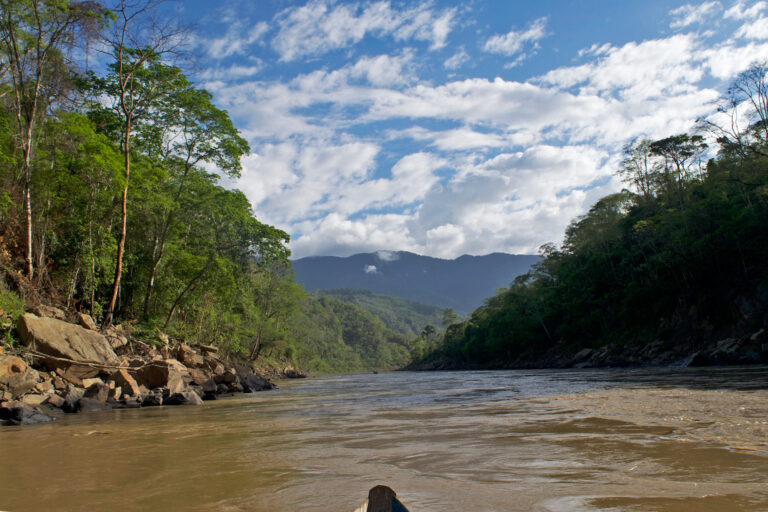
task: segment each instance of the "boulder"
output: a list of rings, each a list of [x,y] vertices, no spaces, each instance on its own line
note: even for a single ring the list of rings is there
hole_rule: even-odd
[[[170,396],[164,403],[167,405],[203,405],[203,401],[198,394],[191,391],[184,391],[186,392],[175,393]]]
[[[306,378],[306,374],[303,373],[299,371],[292,367],[286,367],[283,371],[283,375],[287,378],[293,379]]]
[[[195,346],[197,347],[200,352],[204,355],[213,354],[218,352],[218,347],[212,345],[196,344]]]
[[[90,362],[105,365],[116,364],[118,358],[104,336],[98,333],[73,324],[52,318],[43,318],[27,313],[18,318],[17,330],[23,343],[46,355],[70,360],[74,362]],[[49,358],[43,361],[48,368],[70,367],[73,363]],[[97,370],[92,369],[93,375],[98,374]],[[76,365],[81,368],[89,368],[81,366]]]
[[[205,370],[198,368],[189,368],[189,374],[191,378],[191,383],[202,386],[209,380],[211,380],[210,376]]]
[[[98,382],[94,383],[85,390],[84,394],[84,398],[90,398],[102,402],[106,402],[110,395],[110,390],[108,386],[102,382]]]
[[[17,425],[43,423],[53,421],[57,419],[42,412],[38,407],[18,401],[11,401],[0,404],[0,421],[6,425]]]
[[[165,387],[172,393],[180,392],[186,390],[186,386],[185,377],[190,376],[187,368],[175,359],[168,359],[161,361],[153,361],[136,370],[134,374],[137,383],[151,389]]]
[[[84,389],[88,389],[90,387],[94,384],[102,384],[104,383],[101,379],[96,377],[97,378],[86,378],[82,379],[82,386]]]
[[[20,401],[26,404],[36,406],[43,404],[47,401],[48,395],[38,394],[29,394],[22,397]]]
[[[131,396],[140,396],[141,391],[139,386],[135,379],[131,376],[127,370],[121,369],[112,374],[111,379],[115,384],[117,389],[119,386],[125,394]]]
[[[209,378],[208,380],[204,382],[201,386],[201,388],[204,394],[208,395],[209,394],[216,394],[217,390],[217,385],[213,379]]]
[[[274,389],[275,386],[269,381],[264,378],[254,374],[250,374],[245,376],[241,379],[241,382],[244,392],[253,392]]]
[[[564,364],[565,367],[575,367],[581,363],[587,362],[591,358],[595,351],[589,348],[584,348],[575,354],[569,361]]]
[[[227,368],[223,373],[214,375],[214,379],[217,384],[232,384],[239,381],[238,376],[236,370],[233,368]]]
[[[77,313],[76,316],[78,323],[83,327],[90,330],[98,331],[98,327],[96,323],[93,318],[89,315],[82,313]]]
[[[164,395],[162,389],[155,389],[148,393],[143,399],[141,404],[143,407],[160,406],[164,405]]]
[[[176,359],[188,367],[193,368],[199,368],[204,366],[205,361],[203,356],[194,351],[191,347],[181,342],[175,349],[174,352]]]
[[[52,318],[64,321],[66,320],[66,313],[62,310],[58,308],[52,306],[44,305],[37,305],[31,312],[40,317]]]
[[[74,413],[79,410],[79,401],[83,398],[85,391],[84,389],[75,386],[71,384],[68,384],[66,391],[63,397],[64,399],[64,404],[62,408],[65,412]]]
[[[44,379],[35,386],[35,391],[42,394],[48,394],[54,392],[55,388],[52,379]]]
[[[57,408],[63,408],[65,403],[65,402],[64,398],[60,397],[59,395],[53,394],[48,396],[46,401],[44,402],[47,404]]]
[[[19,397],[26,393],[34,390],[39,381],[39,376],[38,372],[29,367],[24,360],[15,356],[5,354],[0,356],[0,389],[7,391],[14,397]]]

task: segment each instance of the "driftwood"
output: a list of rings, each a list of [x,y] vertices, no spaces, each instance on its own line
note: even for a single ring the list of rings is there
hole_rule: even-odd
[[[406,508],[396,497],[396,493],[389,487],[382,485],[378,485],[370,489],[368,499],[353,512],[409,512]]]

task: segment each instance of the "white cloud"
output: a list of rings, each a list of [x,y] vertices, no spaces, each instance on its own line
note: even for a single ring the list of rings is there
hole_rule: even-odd
[[[234,55],[238,55],[245,54],[250,46],[259,41],[269,31],[269,25],[262,21],[247,29],[240,23],[235,22],[231,24],[229,29],[223,37],[207,41],[203,41],[201,44],[207,51],[210,56],[216,59],[220,59]]]
[[[762,16],[752,21],[746,23],[740,27],[736,34],[737,37],[742,37],[746,39],[757,40],[763,40],[768,39],[768,17],[762,17]]]
[[[711,1],[697,5],[687,4],[670,11],[670,15],[675,19],[670,23],[670,27],[674,29],[681,29],[696,24],[701,24],[718,12],[722,10],[722,5],[717,1]]]
[[[560,241],[564,229],[575,216],[583,214],[596,199],[622,187],[612,176],[624,141],[637,136],[661,137],[690,130],[694,120],[711,112],[724,84],[753,61],[768,56],[768,42],[759,41],[760,3],[727,10],[728,19],[744,19],[741,38],[724,36],[718,44],[711,37],[685,33],[619,45],[599,42],[577,53],[581,64],[562,67],[526,81],[482,77],[427,81],[418,76],[432,65],[449,69],[463,65],[468,57],[463,47],[429,54],[425,44],[391,52],[358,56],[350,49],[342,66],[317,69],[282,80],[254,80],[237,84],[223,72],[211,72],[209,85],[223,106],[232,113],[256,152],[245,159],[241,186],[254,204],[260,219],[292,232],[294,255],[341,254],[397,249],[444,257],[500,251],[533,252],[545,241]],[[367,36],[387,37],[392,41],[427,41],[432,48],[444,44],[454,17],[453,11],[436,12],[431,3],[396,10],[389,2],[346,4],[314,0],[302,8],[286,10],[278,16],[280,31],[273,42],[286,62],[350,46]],[[511,61],[527,53],[545,34],[545,20],[538,20],[525,29],[497,36],[491,46]],[[677,13],[683,21],[717,11],[719,4],[713,7]],[[281,40],[293,31],[303,31],[295,41]],[[402,16],[406,10],[414,15],[406,21]]]
[[[450,57],[444,61],[444,68],[451,70],[455,70],[459,68],[470,59],[464,48],[460,48],[459,50]]]
[[[419,40],[429,42],[431,50],[444,47],[452,26],[455,10],[450,8],[437,13],[426,3],[400,10],[393,9],[389,1],[382,1],[369,4],[363,7],[357,4],[336,4],[329,0],[312,0],[304,6],[286,9],[275,18],[280,28],[272,42],[282,61],[291,61],[302,57],[318,55],[355,44],[368,35],[383,36],[391,36],[398,40]]]
[[[527,28],[519,31],[512,30],[506,34],[494,35],[485,42],[483,49],[488,52],[509,56],[513,56],[520,53],[525,45],[529,43],[535,46],[539,40],[543,39],[547,35],[546,30],[547,19],[545,17],[535,20],[529,24]]]
[[[398,252],[394,251],[381,250],[376,252],[378,259],[384,262],[391,262],[399,260],[400,256]]]
[[[365,265],[363,269],[365,274],[374,274],[378,273],[378,268],[374,265]]]
[[[768,7],[768,3],[761,1],[757,2],[750,6],[748,6],[744,1],[739,1],[731,7],[724,13],[724,17],[727,18],[740,20],[747,19],[752,19],[757,17]]]

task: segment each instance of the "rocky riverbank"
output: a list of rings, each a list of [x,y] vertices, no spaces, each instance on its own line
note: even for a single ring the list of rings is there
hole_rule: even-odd
[[[202,405],[204,401],[235,393],[263,391],[276,388],[269,378],[285,377],[290,378],[303,377],[301,373],[289,367],[281,371],[273,370],[269,376],[258,373],[251,367],[233,363],[221,355],[217,347],[205,345],[190,345],[163,337],[159,347],[134,338],[118,326],[101,331],[90,316],[78,313],[73,318],[55,307],[41,306],[18,317],[16,328],[23,349],[13,354],[0,352],[0,422],[8,426],[53,421],[63,413],[70,413],[168,405]],[[77,320],[77,324],[66,320]]]
[[[445,358],[438,358],[413,365],[407,369],[416,370],[494,369],[573,368],[634,367],[687,367],[768,364],[768,330],[762,328],[754,332],[738,337],[729,337],[714,341],[705,341],[693,339],[685,341],[669,341],[658,340],[645,344],[630,344],[610,343],[597,348],[576,348],[563,344],[559,344],[542,354],[536,355],[522,355],[507,361],[493,361],[483,365],[470,365]]]

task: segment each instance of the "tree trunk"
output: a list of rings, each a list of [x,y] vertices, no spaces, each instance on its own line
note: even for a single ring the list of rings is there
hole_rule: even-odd
[[[122,272],[122,263],[126,238],[127,214],[127,204],[128,190],[130,175],[130,135],[131,123],[129,118],[126,123],[125,130],[124,148],[125,156],[125,183],[122,196],[122,205],[121,228],[118,244],[117,259],[116,264],[115,275],[110,299],[104,319],[103,326],[108,327],[112,324],[115,306],[118,296]]]

